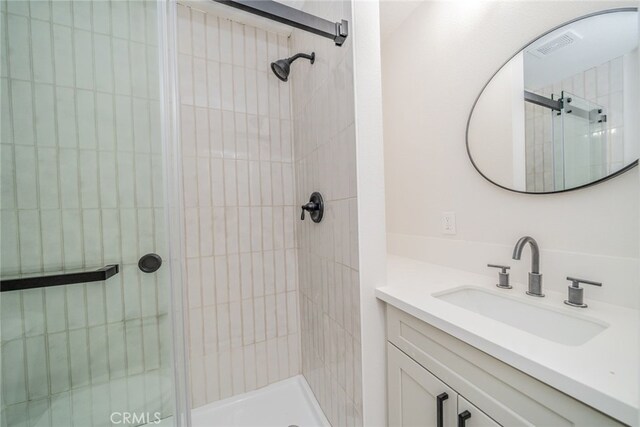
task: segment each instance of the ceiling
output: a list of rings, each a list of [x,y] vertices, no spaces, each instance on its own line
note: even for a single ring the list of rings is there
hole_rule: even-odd
[[[598,15],[566,25],[538,39],[525,49],[525,86],[530,89],[534,89],[558,82],[564,78],[569,77],[623,55],[638,47],[638,17],[637,12],[622,12]],[[546,56],[537,55],[535,50],[569,31],[577,40],[561,48]]]

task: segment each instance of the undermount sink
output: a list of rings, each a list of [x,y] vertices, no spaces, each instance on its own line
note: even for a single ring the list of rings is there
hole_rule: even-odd
[[[546,307],[520,300],[512,296],[501,295],[496,292],[477,287],[467,286],[432,294],[435,298],[498,321],[548,340],[571,346],[578,346],[585,343],[609,327],[606,323]]]

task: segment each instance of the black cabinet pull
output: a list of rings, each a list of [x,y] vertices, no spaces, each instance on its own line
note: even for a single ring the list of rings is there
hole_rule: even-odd
[[[459,414],[458,415],[458,427],[465,427],[466,420],[470,418],[471,418],[471,413],[467,410],[466,410]]]
[[[443,427],[443,402],[448,399],[448,395],[445,391],[436,397],[437,411],[437,427]]]

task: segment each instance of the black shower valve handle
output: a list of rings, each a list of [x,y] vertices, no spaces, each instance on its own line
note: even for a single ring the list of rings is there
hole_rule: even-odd
[[[305,220],[305,211],[307,211],[311,219],[314,223],[318,223],[322,221],[324,210],[324,202],[322,196],[319,192],[313,192],[310,197],[309,201],[305,204],[301,206],[301,220]]]
[[[301,206],[301,220],[305,220],[305,210],[311,213],[319,209],[319,206],[315,203],[310,201],[306,204]]]

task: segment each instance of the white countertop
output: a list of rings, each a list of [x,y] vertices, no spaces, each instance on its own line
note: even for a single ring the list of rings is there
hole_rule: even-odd
[[[376,296],[387,303],[432,325],[559,390],[629,425],[637,425],[638,421],[640,356],[638,343],[639,311],[589,300],[589,289],[585,289],[585,300],[589,305],[587,309],[573,308],[563,304],[566,295],[545,290],[546,298],[533,298],[525,294],[526,285],[512,282],[513,290],[501,290],[496,288],[497,276],[485,276],[396,256],[389,255],[387,286],[376,289]],[[553,342],[433,297],[432,294],[461,286],[470,285],[505,293],[528,302],[599,320],[608,323],[609,327],[582,345],[570,346]]]

